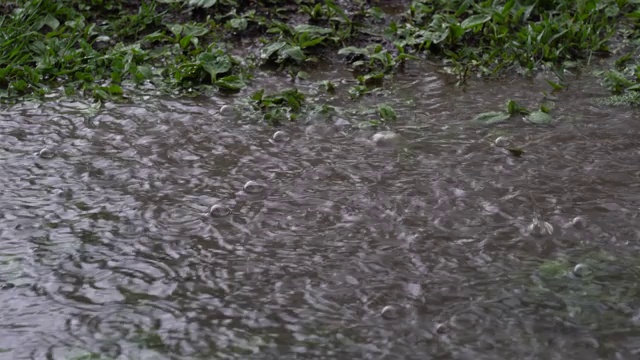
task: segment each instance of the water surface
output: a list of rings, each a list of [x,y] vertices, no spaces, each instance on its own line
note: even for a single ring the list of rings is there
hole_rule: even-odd
[[[144,98],[128,104],[108,104],[97,110],[88,104],[59,100],[40,105],[22,103],[0,112],[0,205],[0,302],[0,359],[69,359],[93,352],[109,359],[632,359],[640,352],[638,232],[640,131],[636,110],[613,110],[592,105],[594,98],[604,94],[592,78],[572,79],[570,91],[557,94],[554,125],[547,127],[530,126],[517,118],[505,125],[485,127],[470,121],[477,113],[501,108],[509,98],[534,109],[548,88],[543,80],[474,82],[462,90],[434,69],[411,67],[390,84],[392,91],[350,102],[343,86],[335,96],[321,95],[321,99],[344,110],[338,116],[354,125],[314,116],[284,127],[292,139],[284,143],[270,140],[276,129],[240,116],[221,116],[219,108],[240,98],[207,99]],[[396,146],[380,147],[370,140],[376,129],[354,126],[370,118],[365,112],[383,101],[395,107],[400,120],[385,127],[401,136]],[[508,136],[526,152],[518,159],[491,145],[497,136]],[[273,89],[290,86],[286,79],[263,77],[261,86]],[[228,217],[212,217],[205,214],[214,203],[230,208]],[[266,186],[262,193],[246,193],[242,187],[250,179]],[[313,75],[313,80],[343,78],[339,71]],[[56,152],[52,159],[37,156],[43,147]],[[299,87],[312,94],[318,89],[311,81]],[[550,224],[552,233],[531,225],[535,222]],[[575,217],[583,217],[587,226],[571,226]],[[579,263],[588,272],[571,271]]]

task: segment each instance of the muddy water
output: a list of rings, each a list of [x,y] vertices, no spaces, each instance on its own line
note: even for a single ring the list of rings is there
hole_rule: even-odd
[[[503,126],[479,127],[468,121],[477,113],[501,107],[509,98],[534,107],[546,88],[543,81],[474,83],[464,91],[448,84],[450,80],[421,69],[412,69],[394,81],[392,93],[370,97],[355,103],[343,102],[344,92],[323,100],[343,108],[342,119],[355,124],[369,116],[355,112],[385,101],[398,110],[399,120],[387,127],[402,138],[390,146],[378,146],[370,141],[375,130],[320,119],[287,126],[289,142],[272,142],[273,129],[247,120],[218,114],[219,107],[236,99],[140,99],[132,105],[107,105],[99,110],[82,103],[55,101],[42,105],[22,104],[2,111],[0,162],[0,303],[0,359],[72,359],[95,352],[102,359],[348,359],[634,359],[640,350],[639,239],[638,224],[640,157],[637,111],[603,109],[590,104],[602,92],[593,79],[574,79],[570,91],[559,94],[554,115],[560,120],[551,127],[535,127],[517,120]],[[517,159],[490,144],[498,136],[510,136],[526,153]],[[205,214],[214,203],[229,209],[228,216],[212,217]],[[242,191],[249,179],[265,186],[262,192]],[[274,88],[287,85],[272,79],[267,85]],[[37,156],[43,147],[56,156]]]

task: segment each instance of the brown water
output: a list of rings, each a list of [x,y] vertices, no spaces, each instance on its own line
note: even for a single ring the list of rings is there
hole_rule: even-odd
[[[639,228],[640,128],[637,111],[600,108],[590,104],[602,91],[593,79],[574,79],[568,92],[557,94],[556,124],[539,128],[517,120],[507,125],[484,127],[469,122],[477,113],[502,107],[508,98],[535,107],[545,82],[507,81],[471,84],[465,91],[449,85],[446,78],[416,67],[394,80],[392,95],[371,96],[354,103],[343,101],[345,94],[319,97],[346,110],[366,109],[384,101],[396,107],[400,120],[387,126],[403,138],[395,146],[381,147],[370,142],[374,129],[333,125],[335,119],[316,119],[312,129],[303,121],[285,127],[292,140],[280,144],[269,139],[275,130],[259,123],[218,114],[219,107],[237,99],[193,99],[143,98],[130,105],[109,104],[98,110],[79,102],[52,101],[42,105],[26,103],[2,110],[0,162],[0,285],[0,359],[71,359],[92,352],[111,359],[636,359],[640,350]],[[518,159],[490,145],[498,135],[510,135],[526,152]],[[218,202],[232,210],[227,217],[207,217],[207,209]],[[262,193],[246,193],[241,189],[249,179],[266,185]],[[355,124],[368,116],[346,111],[341,117]],[[552,234],[529,227],[535,220],[552,225]],[[45,146],[57,153],[50,159],[35,156]],[[261,86],[286,87],[286,80],[270,79]],[[577,215],[586,219],[586,227],[569,225]],[[330,71],[321,77],[337,80],[345,75]],[[310,92],[318,87],[311,83],[300,87]]]

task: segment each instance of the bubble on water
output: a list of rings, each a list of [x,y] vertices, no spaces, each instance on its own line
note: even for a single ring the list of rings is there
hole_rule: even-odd
[[[350,275],[346,275],[345,278],[345,280],[348,284],[353,285],[359,285],[359,281],[354,277]]]
[[[233,115],[234,111],[234,110],[233,106],[229,105],[224,105],[220,108],[219,113],[220,115],[225,116],[229,116]]]
[[[394,145],[398,142],[399,138],[399,136],[395,133],[391,131],[384,131],[376,133],[372,136],[372,140],[376,145],[381,146],[387,146]]]
[[[587,223],[586,219],[580,216],[576,216],[571,222],[571,226],[577,229],[582,229],[586,228],[587,224]]]
[[[4,283],[4,285],[3,283],[1,287],[0,285],[0,289],[4,290],[11,289],[15,287],[15,284],[11,283]]]
[[[254,181],[249,181],[244,185],[243,190],[247,193],[255,194],[264,191],[265,187],[265,186]]]
[[[439,323],[434,327],[434,331],[438,334],[445,334],[447,331],[448,330],[446,324],[444,323]]]
[[[54,150],[47,148],[43,148],[38,152],[38,156],[41,158],[46,159],[50,159],[56,156],[56,154]]]
[[[397,319],[400,315],[400,310],[397,306],[391,305],[387,305],[382,309],[381,313],[381,317],[388,320],[395,319]]]
[[[591,273],[591,269],[585,264],[580,263],[576,265],[573,270],[573,274],[576,276],[581,277],[589,275]]]
[[[272,137],[272,140],[276,142],[286,142],[290,140],[290,137],[288,133],[284,131],[280,130],[275,132]]]
[[[351,123],[347,120],[343,118],[337,118],[335,122],[334,121],[334,126],[339,127],[346,127],[351,125]]]
[[[510,146],[512,143],[511,139],[507,137],[501,136],[497,138],[496,138],[494,142],[494,146],[504,148]]]
[[[305,128],[305,136],[310,137],[324,136],[325,132],[323,128],[317,125],[310,125]]]
[[[209,209],[208,214],[213,217],[224,217],[230,214],[230,209],[227,207],[223,205],[219,204],[215,204]]]

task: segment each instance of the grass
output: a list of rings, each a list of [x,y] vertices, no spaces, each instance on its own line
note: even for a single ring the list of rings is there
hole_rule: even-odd
[[[640,2],[633,0],[495,0],[480,1],[460,0],[417,0],[406,3],[406,10],[400,14],[386,14],[366,0],[352,0],[345,8],[332,0],[168,0],[149,1],[121,0],[114,1],[92,0],[21,0],[0,5],[0,101],[7,102],[52,94],[93,98],[99,101],[122,101],[139,93],[161,93],[181,95],[240,91],[251,85],[252,74],[263,66],[301,80],[317,62],[341,60],[352,69],[358,83],[348,91],[353,99],[364,96],[384,85],[386,78],[403,67],[404,62],[425,58],[441,63],[463,83],[469,75],[496,76],[512,73],[528,76],[542,69],[557,69],[591,63],[594,58],[611,57],[613,52],[623,52],[610,68],[599,72],[604,84],[618,100],[633,99],[640,86],[640,63],[637,52]],[[257,100],[267,120],[276,123],[292,118],[297,109],[283,108],[278,96]],[[231,54],[241,38],[253,38],[252,45],[240,50],[241,56]]]

